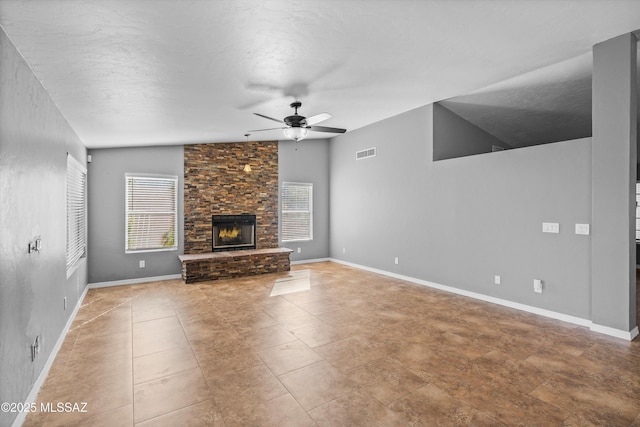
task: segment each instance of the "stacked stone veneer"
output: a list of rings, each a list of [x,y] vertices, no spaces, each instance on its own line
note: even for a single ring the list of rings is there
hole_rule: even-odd
[[[184,145],[184,254],[208,253],[212,251],[212,215],[238,214],[247,213],[256,215],[256,249],[278,248],[278,145],[276,141],[267,142],[218,143],[206,144]],[[243,170],[247,163],[253,171],[247,173]]]
[[[183,255],[179,256],[182,266],[182,276],[183,280],[186,284],[206,281],[286,271],[290,271],[290,261],[289,256],[292,250],[284,248],[235,251],[219,252],[204,254]]]

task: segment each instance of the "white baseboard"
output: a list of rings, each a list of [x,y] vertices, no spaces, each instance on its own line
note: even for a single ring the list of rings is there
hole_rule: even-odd
[[[292,261],[289,263],[292,265],[296,265],[312,263],[328,262],[332,260],[329,258],[314,258],[316,259],[311,259]]]
[[[638,327],[636,327],[630,331],[626,331],[592,323],[590,326],[590,330],[596,332],[623,339],[630,341],[632,341],[639,333]]]
[[[30,392],[23,403],[28,404],[36,403],[39,392],[46,379],[56,357],[77,314],[80,308],[89,288],[90,287],[86,286],[69,318],[66,323],[64,328],[58,338],[42,370],[38,376]],[[17,427],[21,426],[24,422],[28,413],[20,411],[13,423],[12,426]]]
[[[626,331],[595,324],[591,320],[552,311],[511,301],[485,295],[423,280],[365,266],[337,259],[331,258],[329,260],[333,262],[391,277],[417,284],[488,302],[555,319],[582,326],[589,327],[592,331],[631,341],[639,334],[638,326],[631,331]]]
[[[181,279],[182,277],[179,273],[174,275],[159,276],[140,278],[120,280],[114,281],[89,283],[87,287],[91,289],[96,288],[118,286],[151,282],[169,280]]]

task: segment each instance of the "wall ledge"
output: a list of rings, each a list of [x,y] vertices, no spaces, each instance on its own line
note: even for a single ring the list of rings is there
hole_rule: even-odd
[[[630,341],[640,334],[637,326],[632,331],[626,331],[595,324],[590,320],[528,305],[465,290],[419,279],[386,271],[333,258],[329,258],[329,261],[394,278],[460,295],[491,303],[496,304],[526,312],[582,326],[587,327],[592,331],[600,333]]]

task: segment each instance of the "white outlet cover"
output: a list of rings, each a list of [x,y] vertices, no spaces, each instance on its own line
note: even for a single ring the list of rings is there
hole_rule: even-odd
[[[542,227],[542,231],[545,233],[559,233],[559,223],[557,223],[543,222]]]
[[[495,275],[494,278],[494,283],[499,285],[500,283],[501,285],[501,276],[497,275]]]
[[[542,293],[543,281],[540,279],[535,279],[533,280],[534,284],[534,292],[538,293]]]

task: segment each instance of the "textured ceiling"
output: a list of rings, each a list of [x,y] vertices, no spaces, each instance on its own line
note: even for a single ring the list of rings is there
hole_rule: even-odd
[[[309,1],[101,0],[0,0],[0,25],[88,148],[138,145],[241,141],[246,130],[272,127],[274,123],[251,114],[255,112],[278,118],[291,114],[288,104],[296,98],[304,102],[300,113],[308,116],[327,111],[334,116],[322,125],[355,129],[423,105],[469,93],[503,81],[563,62],[582,61],[596,43],[640,28],[640,1],[636,0],[456,0],[323,0]],[[279,139],[281,134],[277,131],[252,134],[251,139]],[[559,81],[540,89],[549,92],[566,85]],[[316,133],[315,138],[333,135]]]

